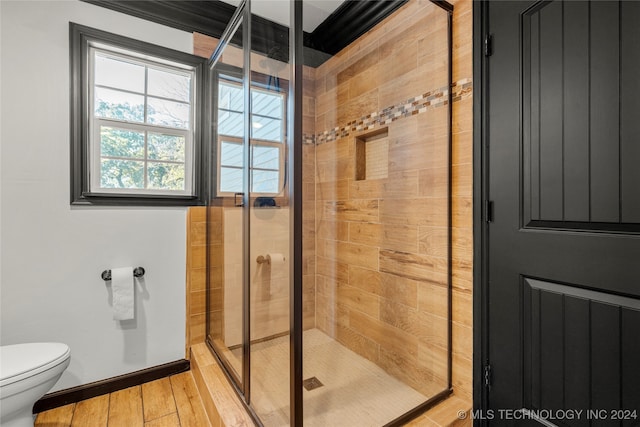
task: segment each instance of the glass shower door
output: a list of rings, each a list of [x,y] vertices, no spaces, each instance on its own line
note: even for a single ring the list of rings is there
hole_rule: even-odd
[[[268,23],[252,27],[251,1],[242,2],[212,58],[212,88],[213,112],[211,175],[213,181],[209,206],[209,317],[207,335],[208,341],[232,378],[242,398],[264,425],[289,425],[289,344],[290,242],[290,201],[287,169],[289,84],[288,29],[280,24]],[[265,28],[281,33],[283,38],[264,33]]]
[[[240,14],[236,22],[232,22],[213,56],[211,67],[212,132],[210,170],[211,185],[207,217],[208,279],[207,341],[226,368],[239,390],[245,390],[248,386],[245,363],[247,348],[245,325],[245,313],[247,272],[245,268],[248,248],[247,239],[248,235],[247,220],[248,181],[246,123],[248,119],[246,104],[247,95],[244,80],[243,32],[245,24]]]

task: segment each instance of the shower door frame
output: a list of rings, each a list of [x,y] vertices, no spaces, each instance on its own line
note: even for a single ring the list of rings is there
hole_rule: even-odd
[[[238,29],[242,24],[242,48],[243,54],[242,83],[244,103],[243,120],[243,132],[242,145],[244,149],[243,170],[243,190],[241,199],[242,215],[242,342],[242,377],[241,382],[237,377],[226,361],[219,355],[214,346],[208,339],[208,330],[210,322],[208,308],[207,313],[205,341],[214,356],[222,367],[225,374],[251,417],[261,425],[259,418],[250,404],[251,383],[250,378],[251,369],[250,360],[250,274],[249,270],[250,250],[250,212],[249,208],[250,192],[250,163],[251,159],[250,140],[250,131],[251,103],[251,76],[250,61],[251,47],[250,43],[251,33],[251,15],[250,0],[242,0],[231,18],[207,64],[211,72],[215,67],[232,38],[236,35]],[[218,93],[217,82],[219,73],[210,73],[210,78],[215,80],[210,86],[212,96]],[[210,161],[209,177],[219,176],[213,171],[217,166],[217,161]],[[210,280],[211,275],[207,274],[207,305],[209,304]],[[210,190],[209,204],[212,193],[217,192],[217,183],[209,186]],[[212,99],[212,114],[216,114],[216,99]],[[212,132],[212,137],[218,138],[217,132]],[[217,148],[211,153],[218,155]],[[218,147],[218,144],[212,144],[211,147]],[[207,253],[207,263],[209,262],[209,254]]]
[[[303,2],[299,0],[290,0],[290,15],[292,19],[289,32],[289,67],[291,71],[289,84],[287,122],[287,165],[288,195],[292,211],[290,219],[290,309],[289,313],[290,361],[289,371],[290,383],[290,426],[303,427],[303,285],[302,251],[303,210],[302,184],[303,162],[303,120],[302,107],[303,89]],[[207,338],[206,342],[247,410],[257,425],[264,425],[251,405],[250,276],[250,174],[251,149],[246,149],[245,154],[245,164],[243,169],[244,193],[242,197],[243,207],[243,261],[242,334],[243,338],[242,383],[238,384],[235,376]],[[400,426],[413,419],[452,394],[452,182],[452,91],[453,5],[443,0],[429,0],[447,13],[448,26],[447,31],[448,79],[449,89],[447,94],[448,124],[448,292],[448,325],[447,388],[383,426],[390,427]],[[219,43],[207,63],[212,70],[235,33],[242,23],[243,53],[243,86],[245,107],[243,147],[250,146],[251,110],[251,0],[242,0],[220,39]],[[212,161],[209,176],[217,163]],[[207,292],[209,292],[209,274],[207,274]],[[207,329],[209,322],[209,310],[207,310]]]

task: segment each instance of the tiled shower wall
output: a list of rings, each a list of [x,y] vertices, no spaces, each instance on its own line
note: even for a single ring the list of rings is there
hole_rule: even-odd
[[[316,145],[316,324],[318,328],[426,395],[431,395],[446,387],[447,331],[447,143],[447,15],[430,2],[411,1],[383,23],[316,69],[315,100],[316,123],[313,134]],[[380,142],[387,161],[375,179],[361,176],[357,145],[373,147]],[[472,226],[459,221],[471,217],[471,200],[456,198],[454,226]],[[458,103],[470,95],[471,79],[460,79],[453,90]],[[462,263],[456,260],[456,269],[460,270]]]
[[[400,189],[414,188],[414,197],[394,192],[393,178],[382,188],[391,199],[371,195],[381,183],[353,180],[355,137],[386,127],[390,155],[398,144],[413,143],[421,156],[435,145],[417,143],[428,134],[440,138],[442,130],[430,126],[447,107],[437,106],[444,85],[424,77],[442,65],[430,60],[444,41],[430,36],[434,26],[424,25],[429,0],[413,0],[318,69],[305,68],[304,101],[304,132],[308,143],[304,145],[304,308],[306,328],[316,326],[337,336],[348,346],[383,365],[413,385],[425,378],[440,380],[435,373],[445,372],[443,355],[444,305],[442,279],[442,254],[434,243],[441,238],[443,225],[438,204],[430,207],[433,218],[423,219],[425,205],[413,200],[441,195],[443,184],[433,169],[440,167],[437,150],[416,168],[411,166],[412,155],[389,160],[388,174],[402,184]],[[468,0],[454,1],[453,68],[454,94],[453,115],[453,382],[455,393],[464,399],[471,401],[472,385],[472,104],[471,93],[472,61],[472,2]],[[204,262],[197,230],[202,230],[200,208],[191,208],[190,212],[188,258],[188,346],[204,340],[204,291],[200,264]],[[207,57],[215,45],[215,40],[195,34],[195,52]],[[409,350],[402,359],[392,350],[409,342]],[[389,338],[390,327],[400,331],[398,342]],[[421,367],[410,372],[404,368],[411,363]],[[339,276],[338,286],[328,286]]]

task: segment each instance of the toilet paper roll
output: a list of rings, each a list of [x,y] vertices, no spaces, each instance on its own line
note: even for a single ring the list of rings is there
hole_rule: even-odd
[[[271,265],[284,264],[285,260],[285,258],[283,254],[279,253],[275,253],[271,254],[267,254],[266,257],[267,260]]]
[[[113,301],[113,320],[128,320],[134,318],[134,301],[135,303],[134,289],[133,268],[129,266],[127,267],[115,268],[111,270],[111,281]]]

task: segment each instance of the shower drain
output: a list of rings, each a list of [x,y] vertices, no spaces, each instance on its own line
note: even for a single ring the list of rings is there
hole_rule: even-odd
[[[303,380],[303,385],[306,390],[310,391],[317,388],[322,387],[323,385],[316,377],[312,377],[305,380]]]

